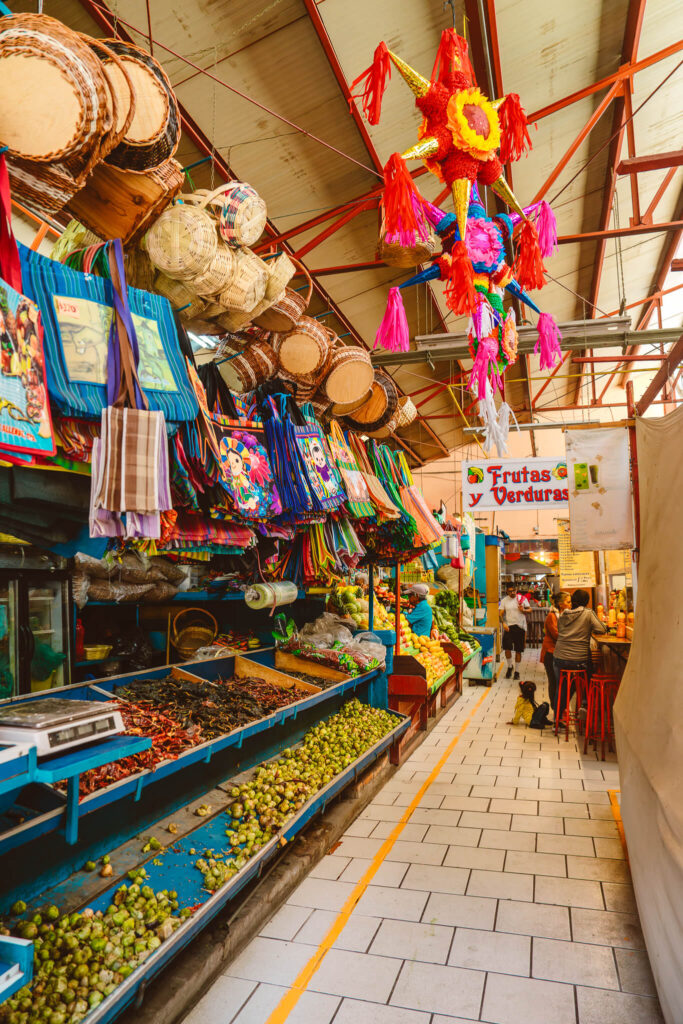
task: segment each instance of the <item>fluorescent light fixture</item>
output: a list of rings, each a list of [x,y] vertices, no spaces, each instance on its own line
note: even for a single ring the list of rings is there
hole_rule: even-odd
[[[537,423],[521,424],[511,427],[511,434],[513,430],[527,431],[531,431],[551,429],[564,429],[569,425],[574,425],[563,422],[551,422],[549,423]],[[468,427],[463,428],[463,433],[484,434],[484,427],[480,426]],[[582,425],[598,427],[602,425],[600,421],[594,420],[588,420],[586,421],[579,421]]]

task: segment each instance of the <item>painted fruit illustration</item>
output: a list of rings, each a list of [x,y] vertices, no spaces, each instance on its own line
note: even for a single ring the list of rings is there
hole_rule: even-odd
[[[470,467],[468,470],[468,483],[473,484],[481,483],[484,477],[483,470],[478,467]]]
[[[558,480],[567,478],[567,467],[565,462],[561,462],[553,469],[552,474]]]

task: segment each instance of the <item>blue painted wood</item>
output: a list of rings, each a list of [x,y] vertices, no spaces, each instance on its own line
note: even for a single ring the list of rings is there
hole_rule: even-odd
[[[4,1001],[25,985],[31,982],[33,975],[33,941],[7,936],[0,936],[0,1002]]]
[[[152,744],[150,737],[120,735],[108,738],[92,746],[70,750],[66,753],[46,761],[41,761],[35,770],[35,781],[52,783],[73,777],[94,768],[149,749]]]

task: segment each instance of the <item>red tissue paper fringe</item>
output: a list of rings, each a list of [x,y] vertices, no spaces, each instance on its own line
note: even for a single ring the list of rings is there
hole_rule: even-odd
[[[378,125],[380,118],[382,101],[387,83],[391,76],[391,63],[387,46],[384,42],[380,42],[375,51],[372,64],[354,80],[351,86],[351,93],[349,104],[355,99],[361,99],[363,112],[370,125]],[[358,95],[353,95],[353,89],[365,80],[363,92]]]
[[[506,96],[498,111],[502,134],[500,149],[500,161],[505,164],[512,160],[517,160],[527,151],[531,149],[531,141],[528,130],[528,124],[525,112],[521,105],[519,94],[511,93]]]
[[[556,218],[549,204],[544,200],[537,205],[533,215],[538,234],[541,254],[543,258],[549,257],[557,250],[558,246]]]
[[[409,173],[405,162],[399,154],[392,154],[384,168],[384,214],[386,235],[400,234],[405,240],[408,234],[412,234],[412,240],[403,244],[415,244],[415,238],[425,239],[428,234],[427,223],[419,201],[421,197]],[[413,201],[415,196],[419,202]]]
[[[536,227],[532,221],[527,219],[523,223],[520,235],[517,259],[515,265],[515,276],[522,289],[541,289],[545,284],[544,270],[538,234]]]
[[[538,338],[534,350],[535,354],[540,354],[540,368],[551,370],[561,358],[561,350],[560,343],[562,336],[554,318],[549,313],[541,313],[537,324]]]
[[[472,265],[464,242],[458,241],[454,246],[451,253],[450,275],[445,291],[445,296],[448,307],[457,315],[465,315],[472,314],[476,305],[476,293],[474,283]]]
[[[456,83],[461,87],[466,84],[476,84],[472,67],[469,59],[467,42],[451,28],[442,32],[431,76],[431,82],[445,85],[451,90]],[[458,82],[455,78],[458,74],[464,76],[465,82]]]
[[[389,290],[386,310],[376,335],[374,348],[380,346],[386,350],[394,352],[407,352],[409,348],[409,328],[401,294],[398,287],[393,287]]]

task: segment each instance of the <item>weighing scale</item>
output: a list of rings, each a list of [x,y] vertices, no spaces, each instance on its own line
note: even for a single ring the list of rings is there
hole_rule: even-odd
[[[97,702],[50,697],[31,701],[0,709],[0,743],[31,744],[36,747],[38,759],[123,732],[126,728],[116,702]]]

